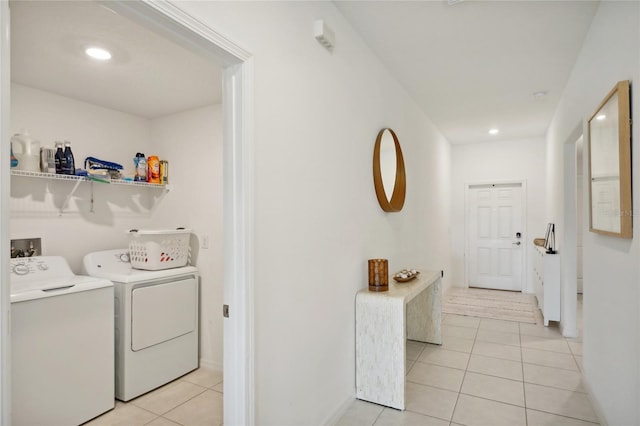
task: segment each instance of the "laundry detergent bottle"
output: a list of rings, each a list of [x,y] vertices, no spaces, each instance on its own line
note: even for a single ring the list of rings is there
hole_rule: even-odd
[[[136,168],[136,173],[134,179],[136,181],[143,182],[147,182],[147,163],[145,155],[142,153],[137,153],[134,159],[134,163]]]
[[[10,166],[11,164],[11,168],[16,168],[18,165],[18,161],[13,152],[13,144],[11,142],[11,151],[10,158],[11,156],[11,161]]]
[[[21,132],[13,135],[11,141],[13,156],[18,160],[17,168],[21,170],[37,172],[40,172],[40,142],[31,137],[27,129],[23,129]]]
[[[151,183],[155,183],[160,184],[160,162],[159,157],[155,156],[150,156],[147,160],[148,169],[147,176],[147,182]]]
[[[55,164],[56,174],[64,174],[64,170],[66,169],[66,160],[63,149],[64,147],[62,142],[56,141],[55,146],[56,150],[55,155]]]
[[[64,167],[62,167],[62,173],[69,175],[75,175],[75,163],[74,156],[71,149],[71,144],[69,141],[65,141],[63,154],[64,156]]]

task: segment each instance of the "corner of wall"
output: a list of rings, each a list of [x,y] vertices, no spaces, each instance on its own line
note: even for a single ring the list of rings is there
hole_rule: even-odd
[[[355,400],[355,394],[348,397],[340,404],[338,406],[334,412],[327,416],[325,420],[319,424],[327,426],[332,426],[336,425],[348,410]]]
[[[583,386],[587,392],[588,399],[591,404],[595,414],[598,419],[598,423],[602,426],[609,426],[609,424],[605,417],[604,412],[598,400],[593,397],[594,393],[591,387],[585,374],[583,374],[582,377],[583,378],[582,382]]]

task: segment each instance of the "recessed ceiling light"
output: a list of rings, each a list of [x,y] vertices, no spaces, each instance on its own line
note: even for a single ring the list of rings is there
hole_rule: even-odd
[[[493,128],[489,130],[489,134],[494,135],[498,134],[499,133],[499,129],[495,128]]]
[[[104,49],[96,47],[90,47],[85,50],[85,53],[89,56],[94,59],[103,61],[111,59],[112,56],[110,52]]]
[[[606,117],[606,115],[605,114],[601,114],[597,116],[596,115],[596,120],[600,120],[600,121],[605,119]]]

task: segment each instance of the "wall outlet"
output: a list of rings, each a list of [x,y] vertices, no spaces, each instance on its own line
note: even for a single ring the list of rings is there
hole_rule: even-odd
[[[207,235],[203,235],[202,237],[201,248],[204,249],[208,249],[209,247],[209,236]]]
[[[26,238],[22,239],[11,239],[11,258],[20,257],[42,256],[42,251],[41,238]]]

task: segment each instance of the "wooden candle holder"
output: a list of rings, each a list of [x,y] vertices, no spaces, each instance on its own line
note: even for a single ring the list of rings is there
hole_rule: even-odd
[[[369,259],[368,261],[369,291],[379,292],[388,291],[388,259]]]

